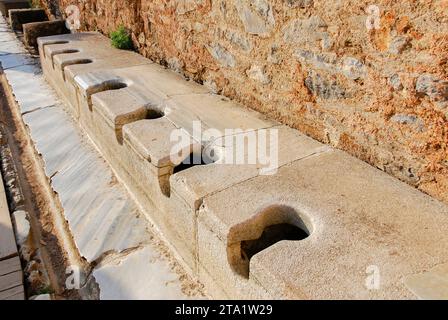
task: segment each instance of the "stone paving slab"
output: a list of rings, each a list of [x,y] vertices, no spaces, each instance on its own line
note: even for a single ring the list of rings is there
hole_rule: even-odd
[[[15,37],[14,33],[12,32],[2,32],[0,36],[0,42],[14,41]],[[5,27],[6,29],[6,24]]]
[[[27,54],[17,54],[15,55],[7,55],[0,57],[1,64],[3,69],[4,70],[16,67],[18,67],[30,64],[36,64],[36,60],[31,57]]]
[[[9,39],[9,35],[7,36],[3,36],[6,41],[2,41],[1,43],[0,56],[2,55],[11,54],[22,54],[26,53],[24,46],[16,41],[12,40],[7,40],[8,37]]]
[[[405,282],[408,288],[417,295],[420,299],[429,300],[448,300],[448,264],[444,264],[438,266],[427,272],[420,274],[412,275],[405,279]]]
[[[120,252],[128,248],[136,247],[144,243],[148,238],[146,231],[146,222],[142,219],[137,218],[138,209],[126,197],[123,190],[117,186],[111,186],[113,175],[99,156],[95,154],[93,147],[89,147],[85,140],[75,129],[72,121],[62,109],[61,105],[51,108],[47,108],[24,115],[24,120],[29,127],[37,150],[42,155],[45,162],[47,176],[52,177],[53,186],[58,193],[77,246],[83,256],[90,262],[98,258],[103,254],[112,250]]]
[[[104,266],[99,267],[92,273],[102,289],[101,294],[101,300],[121,300],[125,299],[140,300],[156,300],[179,299],[184,299],[185,295],[182,293],[182,289],[176,275],[171,273],[169,266],[162,262],[159,255],[149,248],[143,248],[131,253],[126,260],[120,263],[110,263]],[[139,279],[141,285],[137,287],[130,285],[134,279]],[[119,278],[115,277],[114,274],[120,274]]]
[[[11,68],[4,71],[10,84],[13,83],[12,90],[14,95],[20,106],[22,113],[30,112],[42,108],[48,107],[58,103],[60,103],[60,101],[52,90],[48,86],[40,75],[40,69],[37,65],[31,64],[27,64]],[[0,61],[3,61],[3,57],[0,56]],[[33,91],[33,95],[29,94]]]

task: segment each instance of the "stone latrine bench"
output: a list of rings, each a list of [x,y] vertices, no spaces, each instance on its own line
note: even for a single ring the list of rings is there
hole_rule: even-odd
[[[9,17],[9,10],[14,9],[23,9],[30,8],[30,2],[27,0],[0,0],[0,11],[5,17]]]
[[[48,21],[48,18],[44,9],[29,8],[31,9],[13,9],[9,11],[9,21],[12,29],[16,31],[23,31],[23,25],[30,23]]]
[[[149,218],[157,226],[186,266],[205,286],[214,298],[417,298],[405,284],[407,278],[448,262],[448,207],[341,151],[334,150],[291,129],[218,95],[210,94],[207,89],[134,53],[113,48],[108,39],[96,33],[80,33],[41,38],[38,42],[44,75],[64,100],[68,110],[90,137]],[[268,152],[278,151],[278,173],[262,174],[267,164],[256,161],[245,164],[222,164],[219,160],[233,148],[228,142],[255,136],[259,140],[263,131],[278,134],[278,146]],[[185,155],[196,156],[201,154],[210,155],[209,161],[195,165],[182,165]],[[365,287],[371,268],[380,272],[379,288]],[[173,132],[184,142],[176,149]],[[196,135],[198,123],[207,134]],[[225,129],[237,129],[228,136]],[[249,158],[248,147],[243,154]],[[182,156],[172,150],[182,150]]]

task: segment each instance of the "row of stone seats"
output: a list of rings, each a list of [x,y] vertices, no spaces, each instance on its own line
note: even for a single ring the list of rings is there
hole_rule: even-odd
[[[448,210],[446,206],[356,159],[324,145],[221,96],[209,93],[207,89],[134,53],[113,48],[108,39],[97,33],[79,33],[38,39],[44,75],[64,100],[68,110],[83,128],[128,188],[147,216],[159,229],[187,267],[204,284],[214,298],[403,298],[416,297],[403,280],[448,261]],[[267,141],[267,154],[277,166],[273,168],[259,159],[241,164],[222,164],[223,155],[233,154],[234,141],[243,141],[242,154],[247,161],[260,147],[251,151],[251,146]],[[375,265],[383,274],[380,288],[371,290],[365,286],[366,268]],[[199,157],[207,155],[209,159],[193,166],[181,164],[186,155]]]

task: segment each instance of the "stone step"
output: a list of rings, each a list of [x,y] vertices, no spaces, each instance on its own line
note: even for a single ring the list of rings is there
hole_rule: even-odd
[[[150,62],[135,65],[115,64],[113,59],[128,55],[127,51],[116,51],[108,56],[103,53],[111,49],[107,39],[95,41],[94,50],[91,41],[103,36],[89,33],[39,39],[41,58],[45,76],[54,86],[69,87],[72,93],[65,97],[70,111],[85,130],[143,208],[160,208],[144,212],[155,223],[181,256],[185,265],[204,283],[214,297],[270,298],[411,298],[416,296],[404,286],[402,278],[446,262],[448,234],[446,230],[448,214],[446,206],[352,157],[328,147],[221,96],[208,93],[204,87],[186,80],[179,75]],[[85,67],[81,73],[63,78],[61,68],[71,55],[76,59],[103,60],[97,69]],[[371,269],[380,272],[381,286],[368,290],[365,286]],[[178,162],[189,153],[204,161],[191,164]],[[235,141],[239,141],[241,163],[233,160]],[[250,157],[264,148],[249,149],[254,146],[267,146],[264,157]],[[58,55],[63,50],[78,51]]]
[[[26,46],[35,50],[38,48],[38,38],[41,37],[51,36],[61,34],[69,34],[70,32],[66,25],[66,21],[61,19],[57,19],[55,20],[47,21],[33,22],[27,23],[23,25],[23,40]]]

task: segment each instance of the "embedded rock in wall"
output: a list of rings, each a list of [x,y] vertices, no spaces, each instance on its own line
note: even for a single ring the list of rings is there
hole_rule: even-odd
[[[218,44],[214,44],[212,45],[207,47],[212,56],[223,66],[228,67],[235,67],[236,62],[234,56],[230,53],[224,48],[220,45]]]
[[[272,7],[268,0],[236,0],[234,2],[241,20],[244,25],[246,31],[251,34],[263,36],[269,36],[271,32],[275,26],[275,19],[273,13]]]
[[[314,47],[316,42],[320,41],[320,45],[323,50],[327,50],[331,48],[332,44],[331,38],[328,32],[326,31],[328,26],[319,16],[313,16],[307,19],[297,19],[293,20],[286,25],[283,29],[283,37],[285,41],[296,45]]]
[[[448,81],[444,81],[440,80],[433,76],[429,74],[424,74],[419,76],[416,83],[416,90],[419,94],[427,96],[437,101],[448,101]]]

